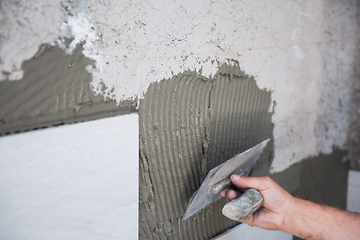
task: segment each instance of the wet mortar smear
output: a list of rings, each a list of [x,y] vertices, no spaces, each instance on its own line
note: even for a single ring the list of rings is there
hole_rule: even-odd
[[[185,221],[182,218],[192,195],[200,186],[209,170],[235,155],[248,149],[266,139],[272,137],[273,126],[271,122],[271,115],[268,111],[271,99],[270,92],[259,89],[252,77],[245,75],[238,66],[222,65],[213,79],[204,78],[193,72],[186,72],[160,82],[151,84],[144,98],[140,104],[139,116],[140,120],[140,168],[139,239],[209,239],[238,224],[221,215],[221,209],[225,202],[221,200]],[[262,155],[258,163],[254,168],[254,172],[261,174],[268,173],[272,157],[272,142]]]
[[[194,72],[185,72],[167,80],[151,84],[144,98],[140,103],[139,116],[140,146],[139,207],[139,239],[210,239],[235,226],[237,222],[229,220],[220,213],[226,201],[222,199],[186,220],[182,220],[191,196],[197,191],[209,170],[236,155],[269,138],[273,139],[273,126],[269,109],[271,101],[271,93],[258,88],[253,78],[243,73],[238,66],[232,66],[223,64],[213,78],[205,78]],[[270,174],[270,168],[274,153],[272,140],[265,149],[252,171],[251,176],[269,176],[286,190],[295,196],[331,206],[345,208],[348,164],[341,161],[346,152],[335,150],[331,155],[322,155],[304,160],[279,173]],[[339,194],[332,196],[335,190]]]
[[[32,59],[24,62],[22,66],[24,73],[23,79],[16,81],[6,81],[0,82],[0,135],[3,135],[68,123],[97,119],[102,117],[127,114],[137,111],[136,106],[136,101],[123,101],[118,106],[115,100],[106,99],[100,95],[95,95],[91,89],[90,84],[92,77],[90,73],[86,71],[85,67],[89,65],[93,65],[94,61],[86,57],[82,53],[83,49],[81,45],[77,45],[72,54],[68,55],[63,50],[56,46],[43,45]]]

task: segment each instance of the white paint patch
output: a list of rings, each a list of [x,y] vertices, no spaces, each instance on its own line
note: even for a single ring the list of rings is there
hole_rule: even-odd
[[[348,182],[347,201],[347,210],[360,213],[360,171],[350,170],[349,169]]]
[[[281,171],[305,158],[323,153],[330,153],[334,147],[346,149],[347,133],[350,122],[350,105],[353,88],[355,61],[357,24],[355,20],[358,8],[355,1],[306,1],[300,2],[275,0],[247,1],[236,2],[230,0],[206,1],[179,0],[170,4],[166,1],[129,1],[121,2],[113,0],[92,2],[81,0],[69,2],[42,0],[33,6],[31,1],[21,1],[15,4],[9,1],[0,3],[3,9],[1,15],[6,27],[1,30],[0,70],[8,72],[9,76],[3,73],[1,78],[17,79],[21,76],[20,63],[32,56],[41,43],[57,43],[56,37],[74,37],[74,44],[85,40],[84,54],[96,61],[96,69],[86,68],[93,76],[92,87],[95,92],[117,100],[142,98],[150,83],[165,79],[189,69],[198,71],[207,76],[213,75],[218,69],[218,65],[232,59],[238,61],[247,74],[254,76],[260,88],[272,91],[273,106],[275,112],[273,116],[275,148],[275,157],[272,167],[274,172]],[[46,14],[53,16],[48,22]],[[30,20],[24,21],[23,14]]]
[[[272,231],[266,230],[256,227],[252,227],[248,225],[245,224],[241,224],[229,230],[217,237],[213,238],[213,240],[251,240],[259,239],[270,240],[291,240],[293,239],[293,235],[279,231]]]
[[[29,132],[0,138],[0,239],[138,239],[138,133],[138,115],[134,114],[88,122]]]

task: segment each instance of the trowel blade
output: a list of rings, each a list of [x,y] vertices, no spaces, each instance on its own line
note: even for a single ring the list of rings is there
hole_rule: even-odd
[[[214,193],[210,190],[213,186],[226,178],[228,178],[233,174],[239,174],[243,176],[247,176],[248,175],[263,151],[270,139],[268,139],[253,147],[242,153],[237,155],[223,163],[214,168],[210,170],[205,179],[196,194],[192,199],[189,204],[185,215],[184,220],[203,209],[207,206],[215,202],[221,197],[219,193]]]

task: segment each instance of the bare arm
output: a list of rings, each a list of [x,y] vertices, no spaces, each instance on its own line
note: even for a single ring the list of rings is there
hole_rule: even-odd
[[[295,204],[293,208],[288,213],[281,230],[287,232],[305,239],[360,239],[360,214],[355,213],[342,210],[327,206],[324,206],[304,200],[296,198],[294,198]]]
[[[264,207],[245,220],[240,221],[251,226],[255,226],[270,230],[278,230],[286,232],[305,239],[360,239],[360,214],[337,209],[332,207],[324,206],[304,200],[293,197],[272,180],[268,177],[257,178],[253,177],[243,177],[239,178],[233,175],[231,179],[235,185],[241,188],[253,188],[260,191],[264,198]],[[223,190],[221,195],[231,200],[241,195],[237,190]]]

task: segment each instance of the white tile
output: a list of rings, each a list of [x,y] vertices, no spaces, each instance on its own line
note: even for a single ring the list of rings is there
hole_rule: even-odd
[[[348,184],[347,203],[347,210],[360,213],[360,171],[350,170],[349,171],[348,180]]]
[[[138,239],[138,148],[139,137],[138,122],[138,114],[129,115],[82,123],[68,125],[9,136],[0,138],[0,239],[131,239]]]
[[[220,235],[215,238],[212,239],[215,240],[240,240],[238,239],[245,240],[255,240],[259,239],[264,240],[291,240],[293,239],[293,235],[279,231],[274,231],[266,230],[256,227],[251,227],[245,224],[241,224],[237,226]]]

